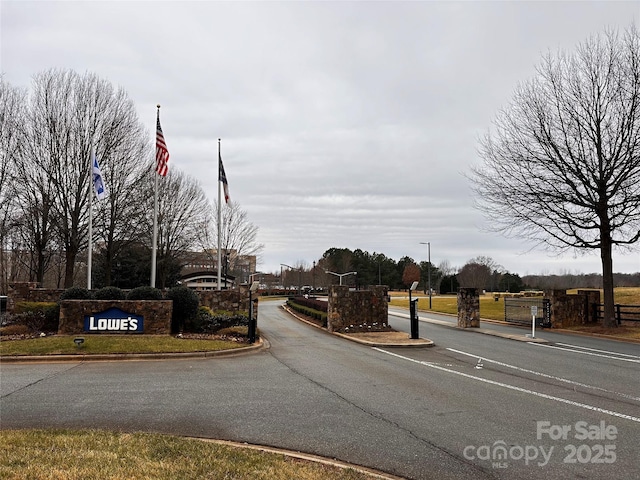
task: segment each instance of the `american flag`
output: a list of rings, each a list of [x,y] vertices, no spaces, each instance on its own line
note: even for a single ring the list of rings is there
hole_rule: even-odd
[[[161,127],[159,116],[159,109],[157,115],[156,142],[156,172],[161,176],[166,176],[168,172],[168,168],[169,154]]]
[[[229,203],[230,199],[227,180],[223,165],[222,160],[220,153],[219,154],[219,179],[223,184],[224,195],[225,199],[225,203]]]

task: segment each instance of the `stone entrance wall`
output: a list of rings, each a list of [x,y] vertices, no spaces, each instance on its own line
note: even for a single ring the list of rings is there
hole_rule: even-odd
[[[102,312],[112,308],[117,308],[125,312],[143,317],[143,334],[170,334],[173,300],[167,300],[160,301],[154,300],[127,301],[123,300],[62,300],[60,304],[60,316],[58,334],[67,335],[90,334],[84,331],[84,317],[90,315]],[[117,334],[130,334],[125,332]],[[107,332],[112,334],[117,332]]]
[[[476,288],[461,287],[458,291],[457,299],[458,317],[458,327],[463,328],[475,328],[480,327],[480,306],[478,289]]]
[[[600,290],[578,290],[576,294],[567,294],[566,290],[551,290],[545,290],[544,295],[550,302],[552,328],[560,328],[586,324],[592,322],[589,313],[589,306],[595,303],[600,304]]]
[[[196,291],[200,300],[200,305],[209,307],[213,311],[223,310],[235,313],[242,312],[248,312],[249,308],[249,290],[247,286],[242,285],[234,289],[217,291],[212,290],[208,291]],[[257,294],[253,296],[254,309],[254,316],[257,316],[257,307],[258,309]]]
[[[364,290],[357,290],[351,291],[349,286],[332,285],[329,290],[328,304],[327,327],[330,332],[350,333],[376,331],[386,331],[390,330],[388,323],[388,313],[387,286],[374,286]]]
[[[53,303],[58,302],[64,289],[47,289],[37,288],[39,283],[33,282],[14,282],[9,284],[7,310],[9,312],[13,312],[16,302],[48,302]]]

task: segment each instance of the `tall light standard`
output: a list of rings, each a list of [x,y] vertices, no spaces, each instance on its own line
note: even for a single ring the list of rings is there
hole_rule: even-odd
[[[429,308],[431,311],[432,307],[432,302],[431,281],[431,277],[430,273],[431,269],[430,252],[430,242],[420,242],[420,244],[426,244],[428,247],[428,278],[429,300]]]
[[[325,273],[331,274],[339,277],[340,281],[340,286],[342,286],[342,278],[345,276],[352,274],[356,274],[358,273],[354,271],[340,274],[326,270],[325,269]]]
[[[286,267],[292,270],[294,268],[286,264],[280,264],[281,268],[281,278],[283,289],[284,287],[284,283],[282,273],[282,267]]]

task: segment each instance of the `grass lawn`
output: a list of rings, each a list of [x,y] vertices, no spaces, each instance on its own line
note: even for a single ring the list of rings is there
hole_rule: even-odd
[[[249,346],[247,343],[226,339],[198,339],[178,338],[167,335],[104,335],[81,335],[69,336],[57,335],[38,338],[19,340],[4,340],[0,342],[0,355],[54,355],[63,354],[72,355],[146,353],[183,353],[215,351],[233,349]],[[76,337],[84,338],[84,343],[79,347],[73,342]]]
[[[356,471],[304,460],[295,459],[282,455],[199,440],[182,438],[165,435],[136,433],[132,434],[89,430],[80,431],[58,430],[3,430],[0,436],[0,478],[9,480],[40,479],[74,480],[79,479],[109,479],[113,480],[136,479],[172,480],[179,479],[249,479],[282,480],[296,479],[309,480],[370,480],[377,477]]]

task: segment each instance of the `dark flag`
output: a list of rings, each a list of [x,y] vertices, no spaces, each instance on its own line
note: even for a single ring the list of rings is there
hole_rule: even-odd
[[[219,153],[219,181],[221,181],[223,185],[224,195],[225,199],[225,203],[229,203],[230,199],[227,180],[222,161],[221,156]]]

